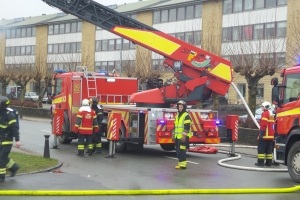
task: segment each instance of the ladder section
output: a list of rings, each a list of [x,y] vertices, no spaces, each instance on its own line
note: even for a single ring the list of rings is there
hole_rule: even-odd
[[[162,118],[163,117],[163,113],[160,111],[148,111],[148,137],[147,144],[149,145],[153,144],[151,145],[157,144],[156,139],[156,132],[157,126],[156,122],[158,118]]]
[[[91,72],[87,71],[87,67],[85,66],[77,66],[76,68],[76,72],[78,76],[78,73],[82,73],[84,74],[84,78],[86,78],[87,86],[87,90],[88,96],[89,98],[94,97],[98,96],[97,95],[97,88],[96,77],[94,76],[94,72]]]

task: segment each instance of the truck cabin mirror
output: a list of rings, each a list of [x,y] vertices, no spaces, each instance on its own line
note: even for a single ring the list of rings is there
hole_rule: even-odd
[[[271,86],[272,84],[275,88],[278,84],[278,79],[279,78],[275,77],[271,79]],[[278,89],[277,88],[277,90],[278,90]]]
[[[275,86],[272,88],[272,95],[271,93],[272,97],[271,95],[272,101],[272,103],[279,106],[279,107],[282,106],[278,104],[280,104],[279,97],[279,87]]]

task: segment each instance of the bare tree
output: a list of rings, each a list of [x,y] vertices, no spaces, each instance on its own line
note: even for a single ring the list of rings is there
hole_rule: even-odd
[[[253,40],[247,39],[247,36],[243,38],[240,29],[237,29],[233,34],[234,39],[238,39],[239,40],[229,43],[223,44],[223,54],[230,57],[234,71],[242,76],[244,76],[248,85],[248,104],[252,112],[255,113],[256,106],[256,102],[257,88],[259,82],[263,77],[267,76],[271,76],[283,66],[285,62],[285,57],[281,56],[275,52],[285,52],[285,37],[275,38],[275,35],[266,35],[270,37],[265,39],[263,32],[258,32],[254,33],[256,38]]]
[[[81,54],[77,53],[65,53],[67,54],[62,54],[52,55],[48,57],[48,61],[46,61],[50,64],[54,64],[53,63],[58,65],[58,64],[62,66],[57,66],[61,69],[71,72],[77,71],[76,70],[76,66],[78,66],[81,61]],[[52,65],[52,69],[48,70],[53,72],[55,70]]]
[[[287,66],[293,66],[297,64],[300,64],[300,31],[299,27],[300,21],[300,14],[299,10],[294,11],[296,12],[291,13],[290,18],[288,18],[287,23],[287,31],[286,35],[288,36],[287,38],[286,58],[286,62]]]

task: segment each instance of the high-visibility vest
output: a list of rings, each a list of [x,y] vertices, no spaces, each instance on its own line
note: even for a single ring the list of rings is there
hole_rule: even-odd
[[[175,123],[174,134],[175,138],[180,139],[182,138],[182,134],[184,130],[184,124],[190,123],[191,125],[191,120],[185,120],[185,117],[189,115],[186,111],[185,114],[184,112],[178,120],[178,116],[180,115],[176,115],[174,125]],[[192,133],[189,129],[188,131],[189,131],[187,135],[189,138],[192,137]]]

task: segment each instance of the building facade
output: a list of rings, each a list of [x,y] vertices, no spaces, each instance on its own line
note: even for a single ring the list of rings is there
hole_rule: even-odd
[[[297,0],[168,0],[148,0],[138,1],[134,3],[110,6],[115,10],[168,34],[230,60],[239,56],[245,57],[251,55],[253,65],[268,55],[277,60],[282,60],[274,76],[278,76],[279,68],[291,66],[288,61],[292,56],[288,53],[294,50],[291,44],[295,43],[296,38],[291,36],[291,28],[295,22],[292,22],[300,6]],[[4,20],[0,20],[0,62],[2,66],[7,68],[19,65],[26,64],[34,66],[41,62],[45,63],[49,72],[58,69],[75,70],[77,66],[87,66],[90,71],[111,71],[116,68],[117,73],[122,74],[125,66],[131,66],[136,67],[141,60],[137,55],[145,54],[143,49],[138,47],[132,43],[94,25],[70,15],[62,13]],[[264,100],[270,101],[270,81],[272,77],[266,76],[259,81],[257,95],[257,103]],[[148,53],[142,59],[150,64],[153,70],[160,68],[164,58],[154,53]],[[234,73],[234,82],[244,97],[248,99],[248,87],[245,77]],[[254,45],[258,43],[267,46],[273,44],[282,44],[277,49],[255,47],[247,53],[240,47],[250,43]],[[229,102],[234,103],[240,102],[236,92],[231,87],[227,96]],[[35,91],[34,84],[30,82],[26,91]],[[239,45],[240,50],[233,51],[233,45]],[[163,78],[167,78],[173,75],[166,73]],[[234,68],[237,62],[232,62]]]

